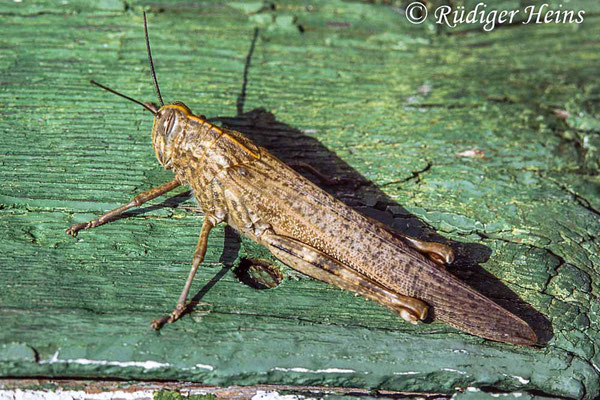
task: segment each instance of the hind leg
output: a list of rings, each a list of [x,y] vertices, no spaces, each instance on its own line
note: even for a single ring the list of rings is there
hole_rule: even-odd
[[[334,285],[341,288],[360,294],[385,306],[395,311],[405,320],[416,325],[418,321],[426,318],[429,305],[418,299],[402,295],[390,290],[339,261],[316,249],[295,239],[275,234],[271,231],[266,231],[262,238],[273,255],[291,267],[307,275]]]

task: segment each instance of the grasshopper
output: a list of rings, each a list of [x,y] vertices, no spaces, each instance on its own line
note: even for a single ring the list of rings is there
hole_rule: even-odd
[[[156,93],[161,106],[140,102],[93,81],[97,86],[139,104],[154,115],[152,142],[159,164],[175,173],[173,180],[135,196],[130,202],[86,223],[76,224],[67,229],[67,233],[74,236],[81,230],[100,226],[129,209],[140,205],[185,184],[190,186],[204,214],[204,219],[189,275],[175,307],[171,313],[152,322],[151,326],[156,330],[179,319],[186,310],[186,302],[194,276],[206,253],[209,234],[215,226],[224,222],[247,237],[267,247],[277,259],[306,275],[361,295],[395,311],[405,320],[413,324],[425,319],[431,309],[434,318],[468,333],[496,341],[522,345],[534,345],[537,341],[536,335],[527,323],[471,288],[448,272],[444,266],[453,262],[454,255],[450,247],[438,243],[421,241],[394,231],[379,223],[360,214],[321,189],[239,132],[215,126],[204,117],[196,115],[182,102],[164,103],[158,85],[151,55],[146,16],[144,12],[144,31],[149,62]]]

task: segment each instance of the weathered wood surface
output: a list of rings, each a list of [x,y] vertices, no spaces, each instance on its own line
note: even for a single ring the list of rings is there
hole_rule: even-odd
[[[582,25],[519,25],[503,27],[489,33],[476,30],[438,34],[433,24],[409,25],[398,7],[337,1],[256,3],[128,2],[107,0],[99,2],[5,2],[0,5],[0,110],[1,116],[0,219],[0,375],[7,377],[78,377],[185,380],[220,386],[264,384],[344,386],[413,392],[454,393],[459,387],[468,397],[496,391],[525,391],[530,395],[594,398],[599,390],[599,348],[600,206],[598,168],[600,27],[596,2],[568,3],[591,13]],[[413,327],[379,305],[281,268],[286,278],[275,290],[257,290],[241,283],[232,270],[241,257],[269,258],[265,251],[220,226],[211,234],[209,252],[192,289],[199,301],[210,303],[156,334],[148,322],[171,309],[186,277],[203,217],[185,194],[159,201],[116,222],[70,239],[63,232],[69,224],[85,221],[170,178],[155,160],[150,142],[151,117],[145,111],[87,84],[91,77],[145,101],[155,101],[143,43],[141,9],[150,9],[150,32],[159,80],[166,101],[183,100],[195,111],[240,129],[283,159],[306,161],[333,176],[349,177],[355,183],[328,188],[346,202],[393,227],[421,237],[447,241],[459,255],[451,271],[529,322],[545,344],[532,349],[489,342],[435,323]],[[240,94],[255,26],[259,31],[247,76],[245,99]]]
[[[337,400],[361,398],[366,400],[373,399],[416,398],[434,400],[444,400],[450,397],[446,395],[433,393],[412,393],[383,390],[371,390],[362,388],[314,386],[264,385],[217,387],[190,382],[170,381],[154,381],[135,382],[96,380],[42,379],[0,379],[0,400],[9,400],[34,399],[43,396],[48,400],[53,399],[61,400],[66,399],[104,400],[108,397],[113,398],[131,400],[184,400],[246,399],[261,400],[300,400],[333,399]]]

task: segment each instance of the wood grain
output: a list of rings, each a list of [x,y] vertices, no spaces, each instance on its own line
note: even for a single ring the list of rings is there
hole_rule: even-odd
[[[106,2],[8,2],[0,4],[0,112],[1,116],[0,213],[0,375],[7,377],[70,377],[185,380],[220,386],[266,384],[337,386],[448,394],[471,387],[486,391],[524,391],[528,394],[591,399],[599,392],[599,255],[600,202],[595,150],[599,55],[597,3],[583,2],[568,5],[591,13],[582,25],[525,25],[502,27],[491,32],[450,30],[437,34],[434,24],[410,25],[396,6],[329,0],[313,4],[296,1],[277,2],[273,8],[258,3]],[[159,200],[125,218],[70,239],[63,229],[126,202],[137,193],[171,179],[157,163],[150,144],[151,117],[146,111],[88,85],[91,78],[147,102],[155,99],[147,65],[141,10],[149,10],[150,33],[159,82],[166,101],[183,100],[197,113],[244,132],[284,161],[303,160],[332,176],[348,177],[348,183],[326,189],[358,210],[404,232],[451,245],[459,257],[450,271],[534,326],[545,345],[529,349],[494,343],[464,334],[440,324],[410,326],[379,305],[302,276],[279,264],[286,278],[273,290],[257,290],[240,282],[233,270],[242,257],[268,258],[267,251],[218,226],[210,236],[208,253],[192,289],[199,301],[210,303],[157,334],[148,327],[151,320],[170,310],[184,283],[202,220],[183,188],[180,195]],[[256,26],[260,29],[246,78],[246,98],[240,99],[248,53]],[[569,118],[561,118],[555,109],[568,111]]]

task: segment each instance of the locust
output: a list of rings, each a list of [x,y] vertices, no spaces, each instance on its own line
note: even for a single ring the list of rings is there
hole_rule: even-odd
[[[225,223],[246,237],[267,247],[274,257],[294,269],[311,277],[364,296],[392,310],[409,323],[416,324],[429,316],[465,332],[491,340],[519,345],[533,345],[537,343],[536,334],[526,322],[468,286],[446,270],[455,258],[452,249],[444,244],[424,241],[405,235],[365,216],[341,202],[239,132],[214,125],[203,116],[196,115],[182,102],[164,103],[157,81],[149,43],[147,20],[144,12],[144,32],[151,74],[160,106],[150,102],[143,103],[93,81],[95,85],[138,104],[153,114],[152,143],[158,161],[166,169],[175,173],[172,180],[135,196],[131,201],[91,221],[70,226],[65,232],[74,236],[81,230],[97,227],[112,220],[127,210],[165,194],[182,185],[189,185],[204,214],[203,221],[191,268],[183,289],[172,312],[153,321],[151,327],[158,330],[164,325],[178,320],[186,311],[188,295],[195,275],[205,256],[209,234],[215,226]]]

